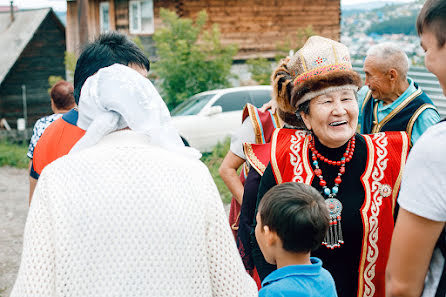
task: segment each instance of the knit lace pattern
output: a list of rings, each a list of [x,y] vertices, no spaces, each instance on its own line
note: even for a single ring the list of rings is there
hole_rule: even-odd
[[[256,285],[245,270],[235,245],[218,191],[206,166],[200,162],[148,144],[146,136],[130,131],[120,131],[108,135],[93,147],[61,158],[46,167],[39,179],[26,222],[22,258],[18,276],[11,296],[80,296],[110,297],[116,296],[257,296]]]

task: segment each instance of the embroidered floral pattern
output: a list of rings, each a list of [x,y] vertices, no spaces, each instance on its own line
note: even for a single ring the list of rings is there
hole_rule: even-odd
[[[312,64],[314,65],[312,66],[316,66],[316,67],[321,65],[322,64],[327,61],[327,58],[323,57],[317,57],[316,60],[314,60]]]
[[[303,178],[302,177],[303,169],[303,165],[302,160],[299,153],[300,151],[300,143],[303,137],[305,137],[303,134],[298,131],[297,130],[295,134],[291,136],[290,155],[290,163],[293,167],[293,176],[292,181],[295,182],[304,182]]]
[[[342,57],[342,61],[349,63],[350,61],[350,60],[349,56],[346,55]]]
[[[378,218],[383,198],[379,190],[380,190],[382,186],[381,182],[384,177],[384,171],[387,169],[388,155],[387,147],[388,143],[385,133],[378,133],[373,136],[374,142],[375,140],[377,152],[376,151],[377,159],[372,172],[371,192],[373,193],[371,208],[370,207],[371,213],[368,220],[369,220],[370,231],[368,237],[367,257],[366,258],[368,263],[364,271],[364,276],[365,284],[363,297],[374,296],[375,292],[375,285],[372,283],[375,276],[375,269],[379,251],[377,243],[378,239]]]
[[[312,70],[304,73],[295,78],[294,82],[294,86],[301,82],[303,82],[316,76],[326,74],[331,72],[340,71],[350,70],[352,69],[351,65],[348,64],[350,63],[343,63],[339,64],[335,64],[324,66],[319,67]]]

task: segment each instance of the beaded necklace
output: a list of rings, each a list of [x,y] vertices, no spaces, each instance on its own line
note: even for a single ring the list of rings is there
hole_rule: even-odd
[[[312,154],[313,165],[315,166],[314,173],[320,179],[319,184],[322,188],[322,194],[326,197],[325,201],[329,211],[330,219],[329,228],[323,242],[326,247],[332,249],[340,247],[340,245],[344,243],[342,234],[341,221],[342,204],[336,197],[339,190],[339,186],[342,181],[341,177],[345,172],[345,164],[351,160],[355,149],[355,136],[349,139],[347,147],[340,161],[333,161],[323,156],[316,150],[314,137],[312,136],[309,146]],[[318,159],[319,160],[333,166],[339,166],[339,171],[337,176],[334,180],[334,185],[331,189],[327,186],[327,182],[323,179],[322,171],[319,167]]]

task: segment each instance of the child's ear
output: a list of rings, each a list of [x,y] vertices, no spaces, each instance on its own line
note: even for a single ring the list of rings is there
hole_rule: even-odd
[[[263,230],[265,234],[266,243],[268,246],[272,246],[275,245],[278,239],[278,236],[276,232],[271,230],[267,225],[263,226]]]

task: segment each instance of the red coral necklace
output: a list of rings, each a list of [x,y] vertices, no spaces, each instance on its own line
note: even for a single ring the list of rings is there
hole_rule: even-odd
[[[355,149],[355,136],[349,139],[346,150],[341,160],[337,161],[330,160],[322,155],[316,150],[314,136],[312,136],[309,146],[312,153],[312,158],[315,169],[313,170],[315,174],[319,179],[319,184],[322,188],[322,194],[326,197],[325,201],[330,214],[330,225],[323,242],[326,247],[333,249],[339,247],[344,243],[342,234],[341,221],[342,204],[336,197],[339,190],[339,186],[342,181],[341,177],[345,172],[345,164],[351,160]],[[330,165],[339,166],[339,171],[337,176],[334,180],[334,185],[331,189],[327,187],[327,182],[323,179],[322,171],[319,167],[318,159]]]

